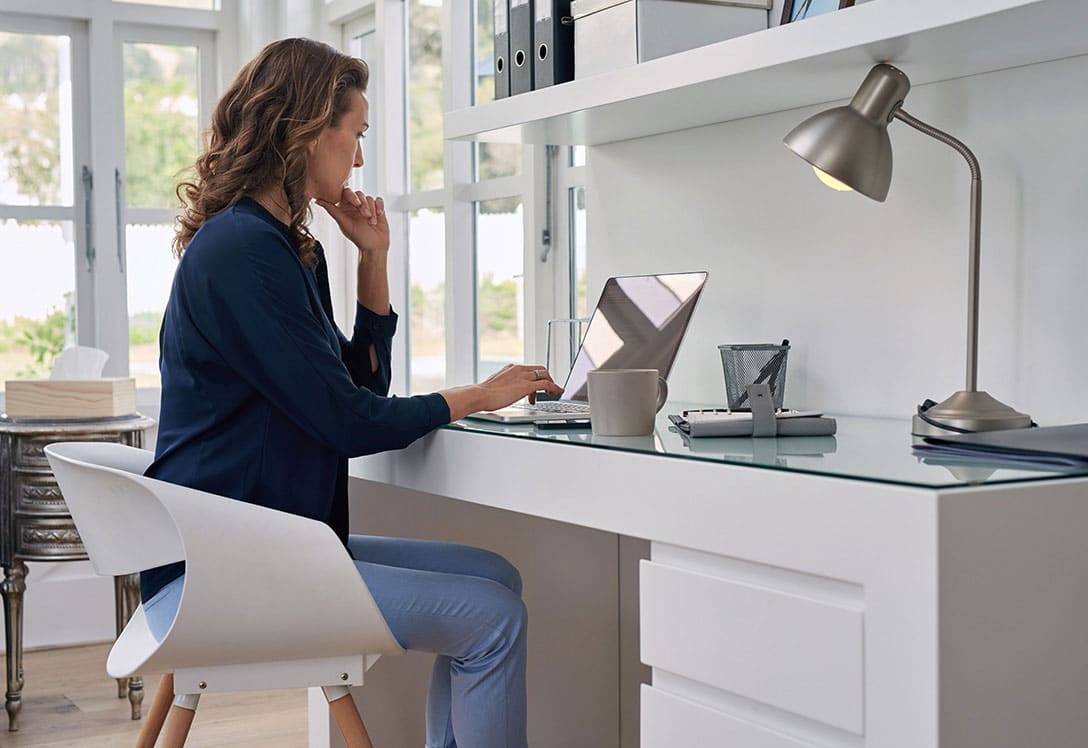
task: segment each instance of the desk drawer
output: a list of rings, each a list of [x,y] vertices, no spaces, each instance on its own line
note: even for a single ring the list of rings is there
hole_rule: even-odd
[[[44,449],[47,445],[57,442],[78,441],[119,443],[130,443],[123,438],[128,434],[122,433],[81,433],[75,434],[58,433],[44,435],[27,436],[16,439],[14,461],[16,467],[39,468],[49,468]]]
[[[670,748],[708,746],[723,748],[816,748],[815,744],[765,728],[643,684],[641,691],[640,748]]]
[[[75,526],[71,519],[28,518],[24,516],[16,518],[15,554],[25,560],[73,560],[86,559],[87,555]]]
[[[55,479],[51,473],[37,473],[17,472],[14,476],[13,486],[16,512],[23,514],[44,515],[57,515],[68,516],[69,512]]]
[[[863,734],[863,612],[856,607],[689,570],[643,560],[640,569],[640,616],[642,661],[650,666],[857,734]]]

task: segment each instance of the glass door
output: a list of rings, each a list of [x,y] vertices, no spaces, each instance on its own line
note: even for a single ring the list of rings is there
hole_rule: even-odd
[[[87,41],[85,26],[73,22],[5,17],[0,25],[0,139],[0,392],[7,379],[48,376],[54,357],[77,337],[77,296],[83,291],[90,295],[89,271],[94,262],[93,247],[87,240],[89,211],[93,187],[88,169],[90,137],[85,128],[76,124],[88,122],[86,91]]]
[[[118,220],[117,228],[126,279],[129,367],[138,387],[159,387],[158,336],[176,265],[172,250],[175,216],[181,204],[176,192],[178,181],[191,178],[191,168],[200,149],[200,132],[209,119],[214,93],[214,59],[211,33],[197,31],[119,26],[116,33],[123,84],[123,158],[108,187],[117,191]]]

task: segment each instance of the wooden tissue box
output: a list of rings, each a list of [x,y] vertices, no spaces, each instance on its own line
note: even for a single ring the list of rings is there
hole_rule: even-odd
[[[97,418],[132,415],[136,412],[136,391],[135,380],[131,378],[102,378],[100,379],[74,380],[32,379],[6,381],[6,416],[15,419],[74,419]]]

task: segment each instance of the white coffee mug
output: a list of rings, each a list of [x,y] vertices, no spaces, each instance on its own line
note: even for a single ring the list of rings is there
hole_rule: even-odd
[[[588,394],[592,432],[597,435],[608,436],[641,436],[653,433],[656,413],[664,406],[668,396],[668,385],[656,369],[594,369],[587,373]]]

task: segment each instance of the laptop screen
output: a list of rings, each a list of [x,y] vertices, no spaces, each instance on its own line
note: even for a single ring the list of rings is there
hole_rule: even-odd
[[[586,373],[592,369],[657,368],[662,376],[667,378],[707,277],[707,272],[612,277],[606,282],[567,380],[562,400],[588,401]]]

